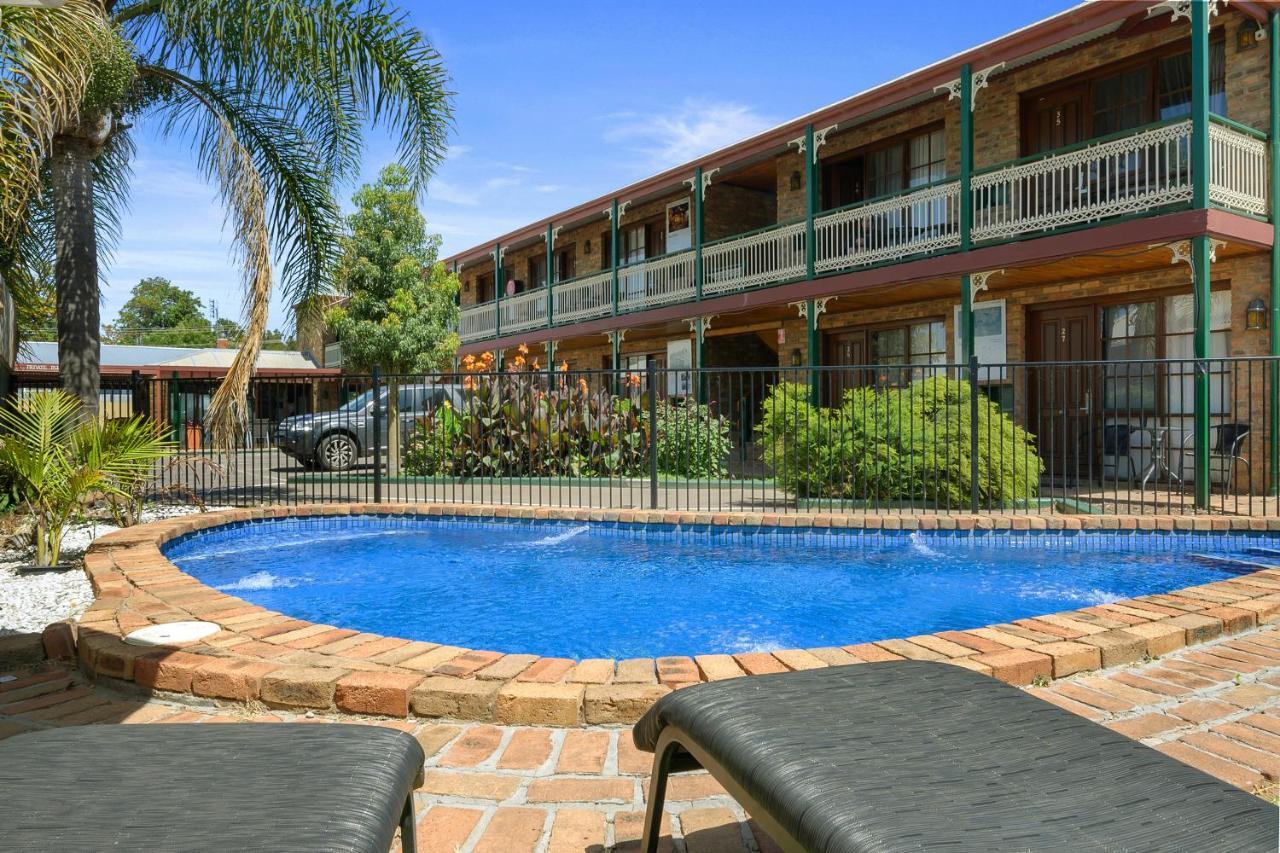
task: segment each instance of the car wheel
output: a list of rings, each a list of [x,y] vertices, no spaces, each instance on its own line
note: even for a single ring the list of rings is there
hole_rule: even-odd
[[[351,437],[344,434],[339,433],[326,436],[320,443],[317,450],[317,460],[321,468],[328,471],[345,471],[352,467],[355,463],[358,451],[355,441]]]

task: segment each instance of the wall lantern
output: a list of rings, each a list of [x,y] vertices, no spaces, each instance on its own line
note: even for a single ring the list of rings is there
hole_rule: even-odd
[[[1258,331],[1267,329],[1267,305],[1262,299],[1257,298],[1248,303],[1246,310],[1246,329],[1252,331]]]
[[[802,366],[802,356],[800,348],[793,348],[791,354],[791,366]]]
[[[1257,46],[1260,29],[1253,21],[1247,21],[1239,27],[1236,35],[1237,51],[1244,51],[1252,49]]]
[[[791,173],[790,180],[790,189],[793,191],[797,191],[801,189],[802,183],[801,173],[797,170],[796,170]]]
[[[590,239],[586,239],[584,248],[585,254],[592,254],[592,244]]]

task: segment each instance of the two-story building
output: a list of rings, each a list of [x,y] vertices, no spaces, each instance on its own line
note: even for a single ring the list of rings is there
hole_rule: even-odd
[[[1279,353],[1280,267],[1275,256],[1280,23],[1273,2],[1113,1],[1082,5],[445,259],[460,274],[462,354],[528,345],[536,357],[577,368],[808,366],[1036,363],[1247,356]],[[1109,400],[1173,421],[1196,440],[1198,466],[1208,466],[1211,416],[1228,419],[1255,405],[1208,367],[1188,365],[1125,376],[1125,388],[986,389],[1019,407],[1083,419],[1103,417]],[[987,387],[1010,381],[1011,371],[982,373]],[[846,382],[884,381],[857,370]]]

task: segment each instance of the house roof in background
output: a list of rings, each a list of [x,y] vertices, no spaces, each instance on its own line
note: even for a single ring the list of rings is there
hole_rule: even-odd
[[[101,344],[100,362],[103,368],[119,368],[170,367],[176,369],[226,370],[239,350],[232,349]],[[291,351],[264,350],[258,355],[257,369],[306,371],[319,369],[319,365],[301,352]],[[58,362],[57,342],[34,342],[26,341],[19,346],[17,368],[44,368],[56,366]]]

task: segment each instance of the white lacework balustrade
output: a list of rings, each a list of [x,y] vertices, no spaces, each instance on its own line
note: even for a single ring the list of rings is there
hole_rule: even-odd
[[[497,309],[494,301],[480,305],[461,308],[459,319],[459,338],[464,343],[494,337],[496,330]]]
[[[1146,211],[1191,199],[1190,149],[1191,121],[1156,126],[1127,136],[1069,151],[976,174],[972,177],[973,211],[972,237],[975,241],[1012,238],[1028,233],[1095,221],[1107,217]]]
[[[608,315],[612,312],[612,270],[605,271],[554,284],[553,293],[553,315],[555,323],[575,322]]]
[[[694,254],[691,250],[663,256],[628,266],[619,270],[619,308],[623,311],[642,309],[692,300],[696,294],[694,275]]]
[[[820,272],[877,263],[897,258],[959,246],[959,181],[950,181],[815,217],[814,234],[816,253],[815,269]]]
[[[519,332],[544,327],[547,320],[546,288],[541,288],[536,290],[501,299],[499,303],[501,314],[501,322],[500,327],[503,334]]]
[[[1216,204],[1260,216],[1266,216],[1269,211],[1269,167],[1266,141],[1231,127],[1214,122],[1209,126],[1210,162],[1210,200]]]
[[[734,292],[803,277],[806,270],[805,237],[806,224],[802,221],[717,242],[703,247],[703,296]]]

